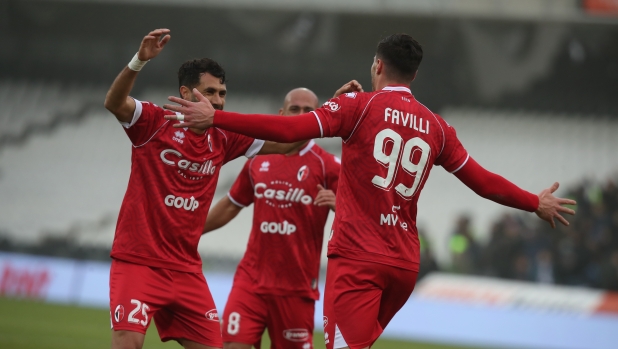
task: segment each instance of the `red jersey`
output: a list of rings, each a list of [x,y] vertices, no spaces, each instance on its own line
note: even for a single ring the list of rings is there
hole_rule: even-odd
[[[197,248],[203,229],[204,222],[214,194],[220,169],[222,165],[242,155],[253,156],[262,148],[263,141],[215,128],[208,129],[204,134],[197,134],[188,129],[173,128],[173,123],[164,119],[164,115],[173,113],[148,102],[136,101],[136,107],[131,124],[122,124],[133,145],[131,171],[128,187],[120,210],[111,254],[112,258],[143,265],[189,272],[201,272],[201,261]]]
[[[264,155],[248,160],[228,194],[231,201],[237,205],[243,207],[254,204],[253,224],[246,252],[239,265],[235,279],[239,282],[252,282],[254,292],[273,295],[301,296],[319,299],[317,284],[324,228],[329,211],[327,206],[315,206],[313,202],[318,192],[317,184],[336,192],[340,168],[340,160],[311,141],[298,153],[290,156],[282,155]]]
[[[382,90],[369,93],[348,93],[330,100],[314,112],[318,120],[323,137],[339,137],[343,138],[342,153],[342,166],[333,231],[328,246],[328,255],[381,263],[411,270],[418,271],[420,258],[416,221],[418,197],[434,164],[440,165],[450,172],[455,172],[465,164],[469,156],[457,138],[455,130],[442,119],[416,100],[407,87],[399,86],[388,86]]]

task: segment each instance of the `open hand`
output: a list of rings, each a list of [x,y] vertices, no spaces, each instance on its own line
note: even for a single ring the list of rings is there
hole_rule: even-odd
[[[364,92],[361,85],[358,81],[354,80],[351,81],[345,84],[335,92],[333,98],[335,98],[344,93],[355,92]]]
[[[327,206],[333,211],[335,211],[335,207],[336,199],[335,193],[331,190],[329,190],[325,189],[322,185],[318,184],[317,187],[319,191],[314,201],[314,204],[318,206]]]
[[[176,120],[182,122],[172,125],[176,128],[183,128],[185,127],[205,130],[213,125],[215,110],[209,100],[201,94],[198,90],[194,88],[193,91],[194,96],[197,98],[198,102],[193,102],[172,96],[167,99],[180,105],[175,105],[165,104],[163,108],[180,113],[180,115],[166,115],[164,119],[171,120]]]
[[[569,223],[559,212],[575,215],[575,211],[562,205],[576,205],[576,201],[568,199],[554,197],[553,193],[559,188],[559,183],[555,182],[550,188],[544,190],[538,195],[539,199],[539,206],[535,213],[536,213],[539,218],[549,222],[552,228],[556,227],[554,219],[555,218],[567,227]]]
[[[163,48],[171,38],[169,29],[162,28],[151,31],[148,35],[144,37],[141,43],[140,47],[138,51],[138,59],[142,61],[147,61],[157,56],[161,52]]]

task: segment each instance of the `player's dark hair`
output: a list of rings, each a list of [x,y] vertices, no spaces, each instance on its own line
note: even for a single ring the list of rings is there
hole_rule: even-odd
[[[422,60],[423,55],[422,46],[413,38],[407,34],[393,34],[381,40],[378,44],[376,53],[376,57],[382,60],[388,68],[386,73],[392,78],[404,82],[409,82],[413,80],[416,72]]]
[[[186,61],[181,65],[178,71],[179,88],[185,86],[191,89],[199,85],[201,75],[204,73],[208,73],[213,76],[220,79],[220,83],[225,84],[226,80],[225,71],[216,61],[208,58],[203,58]]]

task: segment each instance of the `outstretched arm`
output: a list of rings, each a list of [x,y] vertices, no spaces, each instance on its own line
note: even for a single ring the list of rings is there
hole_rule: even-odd
[[[129,96],[139,71],[147,61],[157,56],[161,51],[170,38],[169,29],[158,29],[151,32],[143,38],[138,52],[128,66],[124,68],[116,78],[107,93],[104,105],[106,109],[113,113],[120,122],[129,123],[131,122],[136,107],[134,99]]]
[[[554,183],[551,187],[541,192],[538,196],[524,190],[502,177],[498,175],[488,171],[482,167],[473,159],[469,158],[468,162],[454,175],[459,179],[467,186],[480,196],[503,205],[535,213],[542,219],[548,221],[553,228],[555,228],[554,218],[558,219],[562,224],[569,226],[568,222],[560,213],[576,214],[574,210],[561,206],[564,205],[574,205],[577,203],[573,200],[553,197],[552,193],[558,188],[558,183]]]
[[[209,212],[204,226],[203,235],[213,230],[215,230],[225,225],[231,221],[243,208],[233,203],[227,195],[217,202],[217,203]]]

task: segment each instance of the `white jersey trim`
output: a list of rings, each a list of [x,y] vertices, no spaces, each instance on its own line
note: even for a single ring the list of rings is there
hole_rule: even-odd
[[[304,156],[307,152],[311,151],[312,148],[315,144],[314,140],[311,140],[304,148],[299,151],[299,155],[302,156]]]
[[[324,134],[322,124],[318,115],[316,112],[317,111],[312,111],[312,112],[316,118],[320,129],[320,138],[323,138],[324,136]]]
[[[470,157],[470,155],[468,154],[464,162],[455,170],[449,173],[453,174],[459,171],[468,161]]]
[[[138,120],[141,115],[142,111],[142,102],[132,97],[130,97],[134,99],[135,103],[135,108],[132,119],[130,123],[124,122],[119,122],[123,127],[127,129],[134,125]]]
[[[394,91],[407,92],[411,94],[411,92],[410,88],[405,87],[401,86],[387,86],[382,89],[383,90],[390,91]]]
[[[348,347],[348,345],[342,335],[338,327],[338,325],[335,325],[335,332],[334,349],[339,349]]]
[[[134,148],[138,148],[143,146],[149,142],[168,122],[169,124],[169,120],[168,120],[160,126],[147,141],[142,144],[138,145],[133,145]]]
[[[246,206],[241,204],[233,198],[229,192],[228,191],[227,195],[231,202],[235,205],[242,208],[245,208]]]
[[[323,175],[323,184],[324,188],[328,189],[326,183],[326,167],[323,159],[317,153],[312,150],[310,150],[311,153],[317,157],[321,164]]]
[[[264,140],[255,139],[251,146],[248,149],[244,155],[248,158],[252,158],[257,155],[262,148],[264,146],[265,142]]]

